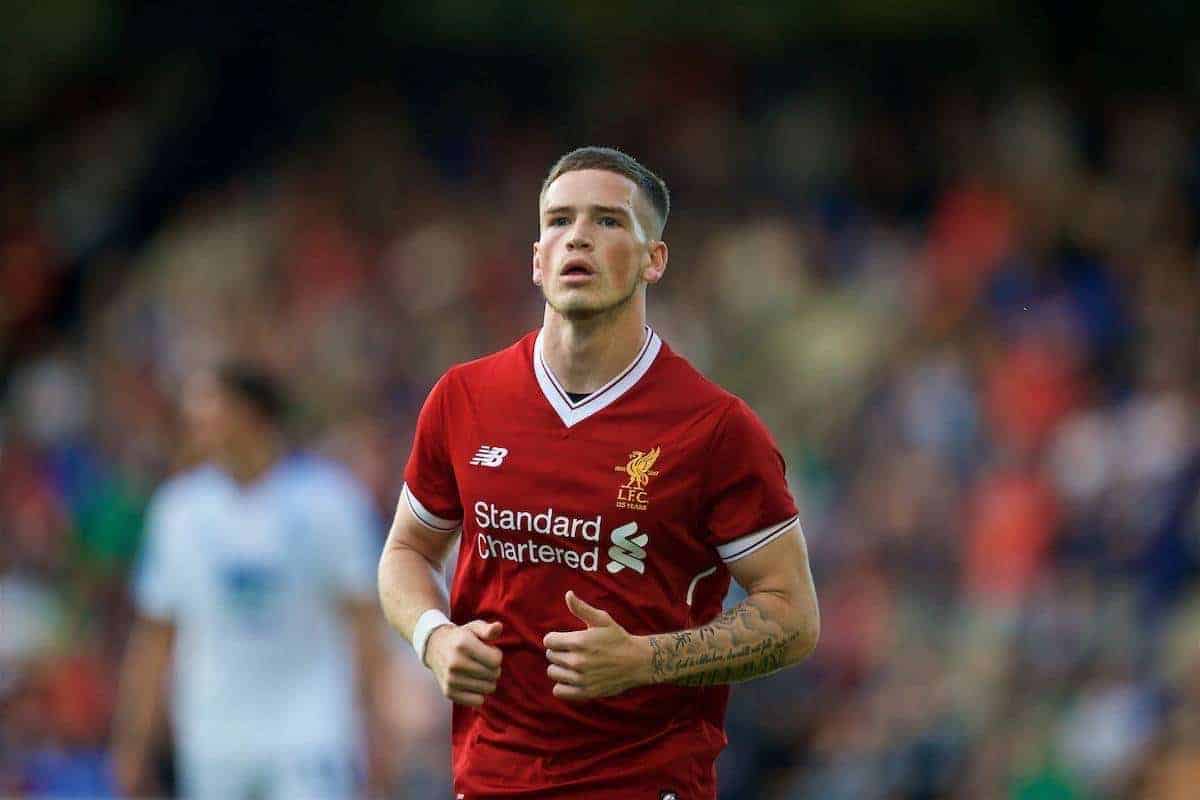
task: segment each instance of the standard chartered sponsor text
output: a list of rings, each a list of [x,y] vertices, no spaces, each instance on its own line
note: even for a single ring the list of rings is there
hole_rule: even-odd
[[[574,538],[579,537],[594,542],[599,541],[602,521],[601,515],[597,515],[593,518],[578,518],[556,513],[553,508],[538,512],[500,508],[491,503],[482,500],[475,503],[474,508],[476,523],[481,529],[516,531],[553,535],[564,538]]]
[[[543,543],[539,544],[531,539],[516,543],[491,536],[481,531],[476,535],[477,550],[481,558],[501,558],[520,563],[548,563],[561,564],[571,568],[592,572],[597,571],[599,548],[595,547],[581,552]]]
[[[566,539],[578,538],[591,542],[599,542],[603,517],[581,518],[556,513],[553,508],[538,512],[504,509],[482,500],[474,504],[475,521],[480,530],[476,540],[476,548],[480,558],[499,558],[520,563],[541,564],[561,564],[573,569],[593,572],[598,569],[599,547],[581,551],[575,548],[560,547],[531,537],[519,542],[511,541],[486,533],[490,530],[537,534]]]

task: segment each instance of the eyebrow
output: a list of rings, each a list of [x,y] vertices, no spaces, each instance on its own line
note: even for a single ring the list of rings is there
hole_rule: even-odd
[[[622,207],[599,205],[591,205],[586,208],[593,213],[605,213],[622,216],[629,219],[631,216],[628,210]],[[551,208],[547,208],[542,214],[546,216],[575,211],[575,207],[571,206],[556,206]]]

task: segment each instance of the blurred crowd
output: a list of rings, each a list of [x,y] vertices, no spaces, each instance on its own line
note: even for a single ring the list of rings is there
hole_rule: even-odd
[[[570,126],[508,124],[495,97],[453,155],[422,144],[403,105],[385,92],[351,92],[318,130],[162,208],[162,221],[132,246],[104,244],[163,124],[151,99],[116,94],[25,154],[0,185],[0,350],[7,355],[0,433],[0,796],[95,797],[112,792],[106,752],[119,658],[132,617],[127,585],[150,493],[191,458],[180,435],[176,392],[189,371],[229,355],[259,359],[287,378],[297,404],[296,441],[346,462],[371,489],[385,519],[396,503],[416,411],[446,366],[493,351],[540,324],[541,298],[529,280],[539,183],[556,156],[582,143],[623,146],[665,177],[674,194],[667,278],[650,292],[650,322],[673,347],[756,408],[779,440],[800,505],[822,607],[823,640],[806,666],[735,688],[719,781],[726,800],[1187,798],[1200,786],[1200,316],[1200,140],[1194,106],[1138,95],[1087,114],[1046,86],[985,100],[948,89],[897,108],[828,86],[747,104],[701,68],[681,83],[653,70],[619,87],[593,87],[581,101],[586,142]],[[375,694],[387,711],[396,798],[447,797],[448,708],[406,647],[396,642],[392,679]]]

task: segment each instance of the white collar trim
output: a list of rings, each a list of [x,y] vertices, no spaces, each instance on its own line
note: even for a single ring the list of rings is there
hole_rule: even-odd
[[[609,406],[630,390],[642,378],[652,365],[661,348],[661,340],[653,330],[646,326],[646,338],[640,351],[631,364],[606,385],[578,402],[573,402],[545,362],[543,354],[543,332],[539,331],[534,347],[533,362],[535,375],[542,392],[565,426],[570,428]]]

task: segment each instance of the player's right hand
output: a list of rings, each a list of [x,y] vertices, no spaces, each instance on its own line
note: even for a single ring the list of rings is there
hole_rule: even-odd
[[[502,660],[502,652],[491,644],[501,635],[502,623],[474,620],[461,626],[444,625],[435,629],[426,642],[426,662],[434,675],[444,696],[456,703],[473,707],[481,706],[487,696],[495,691]]]

